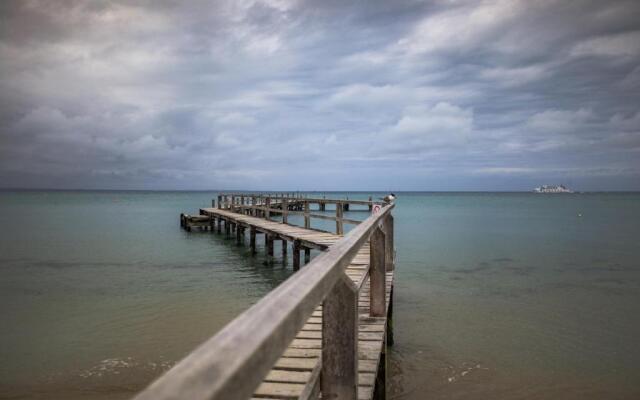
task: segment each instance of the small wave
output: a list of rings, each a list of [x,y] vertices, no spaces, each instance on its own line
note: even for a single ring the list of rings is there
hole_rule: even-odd
[[[162,371],[167,370],[173,366],[174,362],[164,360],[160,361],[152,361],[140,362],[131,357],[125,358],[111,358],[102,360],[96,365],[79,373],[79,376],[84,378],[99,377],[110,375],[118,375],[133,369],[149,371]]]
[[[489,369],[483,366],[479,363],[472,363],[474,364],[467,363],[463,363],[462,367],[456,371],[454,370],[452,375],[446,378],[448,383],[452,383],[457,380],[462,378],[475,370],[487,370]]]

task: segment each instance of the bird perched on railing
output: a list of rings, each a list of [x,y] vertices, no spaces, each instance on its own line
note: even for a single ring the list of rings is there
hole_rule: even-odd
[[[391,203],[392,202],[396,199],[396,195],[394,193],[390,193],[390,194],[380,199],[387,203]]]

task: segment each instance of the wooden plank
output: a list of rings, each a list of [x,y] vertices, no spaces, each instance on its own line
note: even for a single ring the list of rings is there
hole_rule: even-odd
[[[267,375],[264,380],[266,382],[296,383],[306,384],[311,377],[311,371],[290,371],[286,370],[272,369]]]
[[[281,383],[265,382],[260,384],[256,390],[254,396],[262,397],[289,398],[294,399],[298,398],[304,389],[305,385],[304,384],[288,383]]]
[[[293,358],[283,357],[278,359],[274,366],[276,369],[297,370],[312,370],[315,365],[316,360],[311,358]]]

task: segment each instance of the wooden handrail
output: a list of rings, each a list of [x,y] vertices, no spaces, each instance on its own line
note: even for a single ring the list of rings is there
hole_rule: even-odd
[[[332,220],[334,221],[338,219],[338,217],[323,214],[311,213],[307,214],[303,211],[294,211],[288,210],[285,214],[292,215],[307,215],[312,218],[322,219],[327,220]],[[267,211],[267,210],[271,213],[284,213],[283,209],[269,207],[268,209],[264,206],[257,206],[247,205],[241,206],[239,205],[234,208],[237,210],[256,210]],[[344,218],[341,219],[345,223],[356,225],[361,223],[363,221]]]
[[[328,204],[340,204],[347,203],[357,205],[369,205],[378,204],[382,205],[386,203],[379,201],[373,201],[370,196],[370,200],[344,199],[335,199],[311,197],[305,197],[293,196],[289,194],[282,196],[274,194],[263,193],[258,195],[264,198],[269,197],[273,199],[287,199],[293,201],[304,201],[314,203],[322,202]],[[248,193],[220,193],[219,195],[223,197],[225,196],[230,197],[240,197],[251,198],[251,196],[256,196],[256,194],[246,192]]]
[[[262,380],[297,334],[316,307],[329,294],[338,290],[336,284],[350,284],[351,290],[357,293],[357,288],[345,277],[345,270],[359,250],[369,239],[373,233],[384,229],[384,224],[395,205],[391,204],[382,208],[380,212],[369,217],[349,232],[340,240],[312,260],[307,267],[296,273],[231,322],[218,333],[200,346],[142,392],[136,396],[135,400],[204,399],[220,400],[225,399],[248,399]],[[330,362],[335,364],[336,360],[323,360],[323,364]],[[357,339],[353,350],[357,357]],[[355,311],[357,320],[357,297],[356,293]],[[357,338],[357,323],[354,332]],[[331,382],[330,376],[326,381]]]

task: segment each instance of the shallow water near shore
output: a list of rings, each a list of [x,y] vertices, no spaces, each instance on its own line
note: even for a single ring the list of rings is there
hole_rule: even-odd
[[[394,310],[395,342],[389,356],[388,394],[395,399],[556,399],[640,399],[640,243],[640,193],[545,195],[518,193],[400,193],[395,211],[397,264]],[[291,262],[264,266],[264,250],[252,258],[247,249],[220,235],[202,232],[187,233],[179,229],[178,215],[209,205],[215,192],[112,192],[0,191],[0,369],[0,398],[118,399],[130,397],[291,274]],[[369,193],[326,193],[332,197],[367,198]],[[360,220],[368,214],[355,211],[344,216]]]

